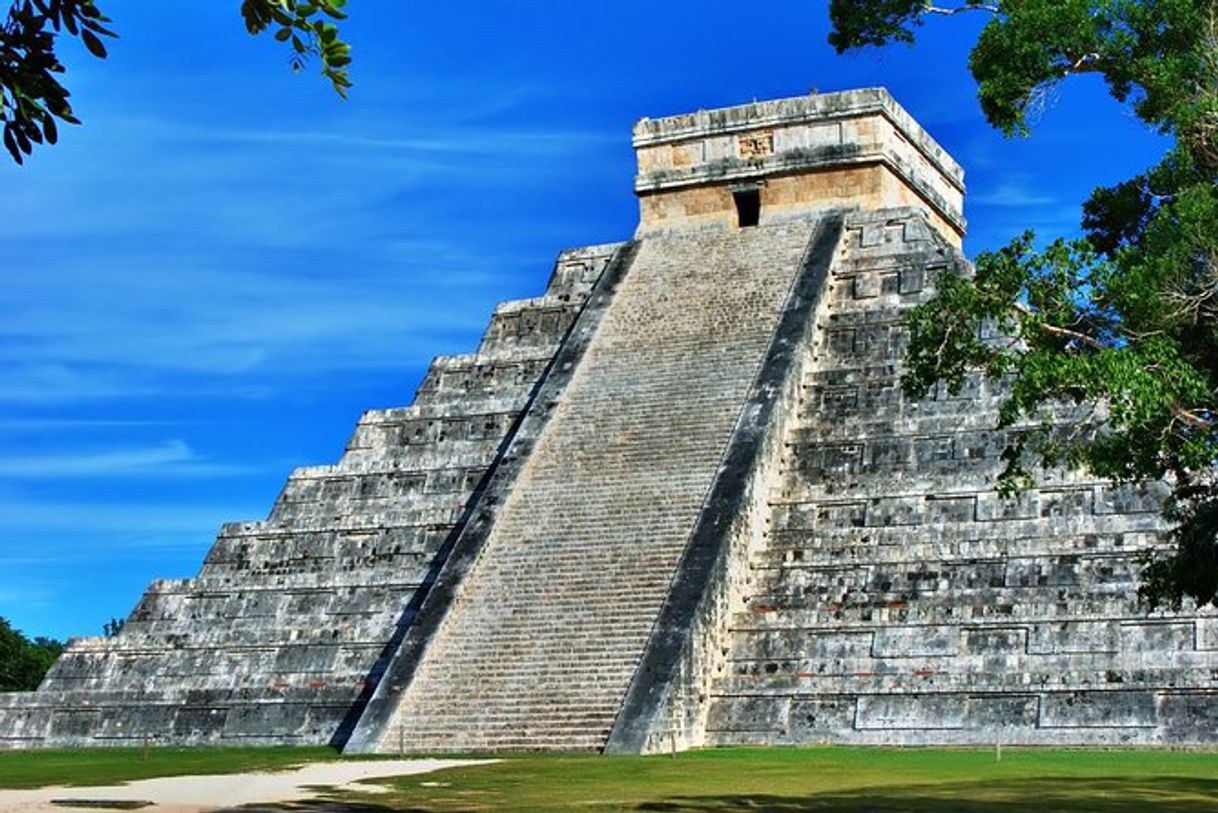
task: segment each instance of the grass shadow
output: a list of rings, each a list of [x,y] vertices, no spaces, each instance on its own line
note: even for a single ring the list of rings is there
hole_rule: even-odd
[[[772,795],[676,796],[637,805],[632,809],[647,813],[844,813],[962,813],[977,811],[993,813],[1145,813],[1149,810],[1169,810],[1175,813],[1212,813],[1218,809],[1218,780],[1183,777],[1143,777],[1124,779],[1068,778],[1042,778],[997,781],[889,786],[808,795],[803,797]]]
[[[401,813],[402,808],[370,803],[335,800],[316,799],[303,801],[265,804],[256,804],[219,810],[215,813]]]

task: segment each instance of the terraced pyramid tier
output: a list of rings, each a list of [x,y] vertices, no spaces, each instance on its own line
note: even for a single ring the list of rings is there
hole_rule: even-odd
[[[1018,499],[1003,500],[993,491],[1005,439],[996,428],[997,394],[976,379],[957,396],[942,389],[926,400],[911,400],[900,392],[899,379],[906,334],[902,311],[926,298],[938,274],[968,272],[963,258],[914,216],[856,216],[828,286],[797,418],[786,440],[785,462],[771,492],[771,514],[764,540],[751,555],[749,583],[730,623],[728,663],[713,686],[708,743],[1038,744],[1213,743],[1218,627],[1213,611],[1149,612],[1137,603],[1138,551],[1160,543],[1162,488],[1154,484],[1117,486],[1074,473],[1060,473]]]
[[[339,464],[295,470],[266,521],[226,524],[195,579],[154,581],[116,638],[75,639],[34,694],[0,694],[0,747],[118,745],[140,742],[321,743],[344,740],[378,678],[383,654],[408,626],[484,478],[617,246],[609,245],[564,252],[559,258],[545,296],[499,306],[476,355],[437,357],[410,407],[365,412]]]

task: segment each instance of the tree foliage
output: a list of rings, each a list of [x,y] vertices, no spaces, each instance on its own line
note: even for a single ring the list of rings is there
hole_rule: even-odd
[[[12,5],[0,31],[0,119],[3,123],[3,144],[13,159],[20,165],[36,144],[54,144],[58,137],[56,119],[75,124],[79,123],[68,101],[69,93],[57,78],[65,70],[55,52],[58,36],[63,32],[79,37],[88,50],[97,57],[104,58],[107,52],[102,38],[115,36],[105,25],[109,21],[91,0],[19,0]]]
[[[80,124],[68,100],[70,93],[59,80],[65,69],[56,51],[61,35],[76,37],[93,56],[104,59],[108,54],[105,39],[117,37],[94,0],[14,0],[0,26],[0,120],[3,145],[13,159],[20,165],[38,144],[54,144],[58,138],[57,120],[72,124]],[[342,97],[351,86],[347,67],[351,61],[349,45],[341,40],[335,20],[346,19],[343,10],[347,0],[243,0],[239,9],[248,32],[255,35],[274,29],[274,38],[290,47],[289,65],[297,72],[316,59],[323,75]]]
[[[36,689],[46,673],[62,651],[64,646],[59,642],[41,637],[30,640],[13,628],[7,620],[0,616],[0,691],[32,691]]]
[[[347,67],[351,63],[350,46],[340,39],[338,26],[330,20],[342,20],[347,17],[343,11],[347,0],[242,0],[241,11],[248,33],[256,36],[269,29],[275,29],[274,40],[290,44],[291,52],[289,63],[293,71],[301,71],[313,58],[318,61],[323,76],[330,81],[335,91],[345,98],[347,89],[352,86]]]
[[[1100,73],[1113,97],[1174,141],[1159,163],[1120,185],[1096,189],[1083,206],[1083,239],[1058,239],[1039,251],[1030,232],[977,259],[974,277],[942,277],[936,297],[910,313],[911,340],[904,389],[920,396],[939,379],[958,391],[969,374],[980,373],[1001,383],[1006,394],[998,420],[1011,430],[1000,484],[1009,491],[1031,484],[1036,466],[1077,466],[1119,481],[1165,480],[1172,488],[1164,513],[1173,524],[1171,552],[1146,554],[1141,593],[1152,607],[1163,602],[1179,607],[1184,600],[1218,604],[1218,132],[1218,5],[1212,0],[1004,0],[942,8],[920,1],[832,0],[833,43],[838,50],[895,41],[912,43],[917,27],[933,14],[980,13],[990,16],[969,56],[986,120],[1009,136],[1028,134],[1030,118],[1056,83],[1078,73]]]

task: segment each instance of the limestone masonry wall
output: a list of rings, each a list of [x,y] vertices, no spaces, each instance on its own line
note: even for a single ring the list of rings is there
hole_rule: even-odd
[[[753,554],[750,593],[730,624],[728,665],[714,686],[707,738],[708,743],[881,743],[1182,744],[1215,742],[1218,623],[1212,611],[1149,614],[1136,604],[1138,550],[1159,544],[1161,490],[1152,485],[1120,487],[1074,475],[1057,475],[1021,498],[1004,501],[992,491],[1004,439],[995,429],[997,395],[977,379],[956,397],[941,389],[929,400],[911,401],[901,394],[898,381],[906,336],[901,311],[927,297],[936,275],[963,267],[964,259],[935,235],[918,215],[882,212],[853,218],[827,290],[797,422],[787,439],[782,476],[771,495],[772,511],[765,543]]]
[[[876,209],[906,206],[921,208],[947,239],[957,245],[964,231],[963,204],[963,170],[883,89],[875,88],[831,94],[805,96],[638,122],[633,133],[639,169],[634,186],[640,197],[640,236],[687,224],[735,226],[733,193],[745,187],[758,189],[763,211],[771,217],[836,206]]]
[[[226,524],[195,579],[154,581],[117,637],[75,639],[36,693],[0,695],[0,747],[120,744],[148,741],[232,743],[324,743],[344,737],[376,680],[383,652],[406,627],[468,506],[520,411],[617,246],[608,245],[562,253],[544,297],[499,306],[476,354],[436,358],[409,407],[365,412],[339,464],[294,470],[266,521]]]

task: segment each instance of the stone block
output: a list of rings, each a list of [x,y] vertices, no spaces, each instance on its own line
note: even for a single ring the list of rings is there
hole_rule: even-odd
[[[956,694],[934,695],[915,695],[862,695],[858,699],[855,727],[860,730],[917,730],[960,729],[965,727],[967,698]]]
[[[1208,744],[1213,741],[1214,731],[1218,729],[1218,705],[1214,702],[1212,692],[1176,692],[1166,691],[1157,696],[1157,716],[1164,742],[1175,744]]]
[[[810,743],[831,742],[840,739],[842,732],[854,729],[857,699],[853,697],[830,696],[826,697],[803,697],[793,698],[790,703],[787,725],[790,739],[795,742]]]
[[[101,715],[100,709],[82,709],[58,708],[53,711],[49,728],[48,737],[65,742],[74,742],[93,739],[96,735]]]
[[[874,633],[871,655],[877,658],[946,657],[956,654],[960,641],[960,629],[955,627],[935,626],[910,626],[904,627],[877,628]]]
[[[1035,695],[1022,695],[1013,693],[1002,695],[978,695],[970,696],[967,701],[964,728],[976,731],[984,732],[984,739],[1000,743],[1006,737],[1012,737],[1014,732],[1034,730],[1039,722],[1039,697]]]
[[[1154,693],[1143,691],[1132,692],[1122,691],[1080,691],[1065,693],[1049,692],[1042,696],[1039,726],[1043,728],[1152,728],[1158,723]]]
[[[1028,650],[1028,630],[1023,627],[983,627],[967,628],[962,631],[962,651],[972,654],[1008,656],[1020,655]]]
[[[1189,620],[1165,620],[1163,621],[1127,622],[1119,624],[1119,646],[1121,651],[1130,652],[1161,653],[1187,651],[1195,648],[1195,624]]]
[[[1036,518],[1039,514],[1039,494],[1034,491],[1028,491],[1014,497],[1003,497],[991,491],[976,494],[976,519],[980,522],[990,522]]]
[[[1218,618],[1207,616],[1195,619],[1195,645],[1198,650],[1209,651],[1218,650]]]
[[[156,705],[143,705],[139,706],[113,707],[101,709],[100,718],[94,735],[100,738],[157,741],[162,742],[173,739],[174,729],[174,718],[177,710],[174,706]]]
[[[1127,639],[1123,636],[1120,623],[1112,620],[1097,620],[1074,619],[1065,621],[1036,623],[1030,627],[1028,650],[1035,653],[1055,654],[1070,653],[1102,653],[1115,654],[1121,652]]]
[[[867,504],[865,520],[866,527],[884,527],[898,525],[906,525],[911,526],[921,524],[924,519],[924,499],[913,497],[892,497],[890,498],[875,498]]]
[[[1169,488],[1164,483],[1137,483],[1133,484],[1105,485],[1097,486],[1095,496],[1095,514],[1159,513],[1168,494]]]
[[[854,277],[852,281],[853,299],[869,299],[879,296],[881,292],[880,280],[878,276],[861,274]]]
[[[738,696],[723,698],[714,704],[707,725],[708,730],[722,732],[747,732],[752,731],[785,732],[789,726],[790,710],[791,701],[786,697],[758,696]]]
[[[229,708],[222,733],[224,738],[272,738],[293,737],[300,734],[305,725],[308,714],[308,706],[292,703],[260,703]]]
[[[925,521],[935,523],[955,523],[970,522],[974,520],[976,513],[976,495],[969,494],[961,496],[928,496],[925,505]]]

